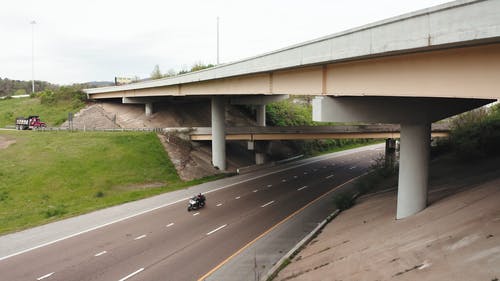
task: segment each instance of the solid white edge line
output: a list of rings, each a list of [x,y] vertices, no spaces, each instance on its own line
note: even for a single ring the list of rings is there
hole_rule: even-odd
[[[261,207],[265,207],[275,202],[273,201],[275,200],[271,201],[261,206]]]
[[[139,240],[146,237],[148,235],[144,234],[140,236],[139,236],[133,239],[135,240]]]
[[[174,223],[168,223],[170,224],[166,225],[166,227],[170,227],[174,225]]]
[[[143,271],[144,269],[145,268],[140,268],[140,269],[130,274],[125,277],[124,277],[118,281],[123,281]]]
[[[298,189],[296,190],[298,191],[302,190],[308,187],[309,186],[304,186]]]
[[[37,280],[41,280],[49,277],[55,273],[56,272],[52,272],[50,273],[45,275],[38,278],[37,279]]]
[[[221,229],[227,226],[227,224],[225,224],[205,234],[207,235],[207,236],[212,234]]]
[[[0,257],[0,261],[18,255],[49,245],[98,229],[119,222],[150,212],[181,202],[186,201],[192,197],[186,197],[173,202],[168,203],[149,209],[106,223],[85,230],[51,241],[41,244],[37,246],[20,251],[3,257]],[[332,155],[326,157],[322,156],[318,156],[318,158],[314,160],[287,167],[282,169],[253,177],[233,183],[228,184],[212,190],[205,192],[205,194],[214,192],[239,184],[247,182],[264,177],[274,174],[322,161],[328,160],[334,158],[342,157],[353,153],[357,153],[362,151],[366,151],[370,150],[369,147],[380,145],[383,144],[376,144],[344,151],[337,152]]]
[[[100,252],[94,255],[96,257],[100,256],[107,253],[107,251],[103,251],[101,252]]]

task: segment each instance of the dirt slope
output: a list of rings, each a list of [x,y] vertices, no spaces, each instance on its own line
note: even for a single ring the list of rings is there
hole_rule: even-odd
[[[403,220],[395,220],[396,204],[396,192],[392,191],[361,198],[354,207],[342,213],[326,227],[318,237],[309,243],[278,276],[275,280],[446,280],[481,280],[490,281],[500,277],[500,192],[500,159],[466,165],[458,164],[451,159],[444,159],[432,165],[429,199],[430,206],[422,212]]]

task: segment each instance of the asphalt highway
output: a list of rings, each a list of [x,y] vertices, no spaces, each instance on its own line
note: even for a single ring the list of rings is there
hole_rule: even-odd
[[[187,201],[174,204],[45,246],[0,261],[0,280],[66,280],[197,280],[257,237],[312,201],[349,180],[366,172],[375,158],[384,151],[379,149],[370,148],[363,151],[341,156],[332,157],[287,169],[279,170],[266,176],[256,178],[207,194],[207,206],[197,211],[187,212]]]

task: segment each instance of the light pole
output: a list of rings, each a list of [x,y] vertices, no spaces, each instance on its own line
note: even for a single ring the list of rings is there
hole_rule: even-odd
[[[36,23],[37,22],[33,20],[29,23],[32,25],[32,91],[33,95],[35,93],[34,78],[34,27]]]
[[[219,17],[217,17],[217,65],[219,65]]]

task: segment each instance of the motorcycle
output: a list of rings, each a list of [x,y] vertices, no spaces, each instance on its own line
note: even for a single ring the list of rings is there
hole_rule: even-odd
[[[188,208],[188,212],[192,210],[196,210],[205,206],[205,203],[206,199],[204,195],[193,196],[189,201]]]

